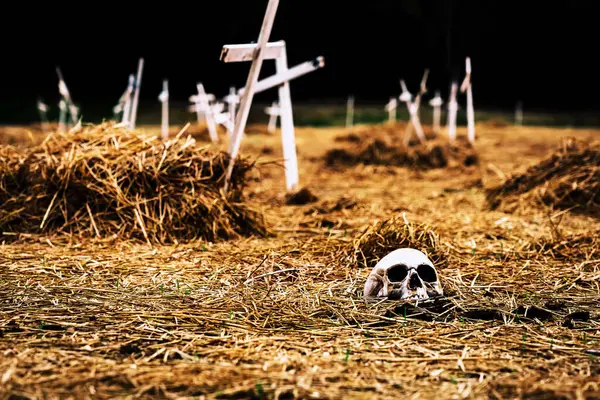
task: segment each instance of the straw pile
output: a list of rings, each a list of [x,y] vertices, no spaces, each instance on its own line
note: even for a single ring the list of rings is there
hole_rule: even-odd
[[[470,166],[478,164],[478,158],[474,148],[465,140],[457,140],[453,145],[442,139],[429,140],[424,144],[417,143],[411,144],[406,148],[401,145],[399,137],[375,132],[373,136],[366,135],[361,138],[355,134],[336,140],[349,145],[329,150],[325,155],[325,162],[328,167],[337,168],[362,164],[369,165],[402,166],[420,170],[424,170],[460,166]]]
[[[350,262],[369,268],[374,267],[380,259],[392,251],[404,247],[416,248],[426,254],[438,268],[447,264],[447,254],[442,247],[437,233],[428,225],[409,222],[403,213],[384,221],[377,221],[372,224],[352,243],[350,251]]]
[[[175,139],[164,143],[157,137],[146,136],[106,123],[67,133],[53,133],[39,146],[29,150],[19,151],[12,147],[0,146],[0,231],[15,233],[63,233],[88,236],[144,239],[148,242],[175,242],[180,239],[203,239],[211,241],[253,234],[264,235],[268,234],[262,215],[244,205],[242,193],[247,173],[253,167],[244,159],[238,161],[233,173],[230,190],[226,198],[220,192],[228,162],[228,154],[211,152],[206,148],[198,148],[191,137]]]
[[[595,216],[600,216],[600,143],[586,143],[569,139],[563,141],[559,149],[548,158],[529,168],[525,173],[511,177],[501,185],[487,190],[486,195],[487,202],[491,209],[499,209],[510,212],[533,203],[559,209],[569,209],[584,214]]]

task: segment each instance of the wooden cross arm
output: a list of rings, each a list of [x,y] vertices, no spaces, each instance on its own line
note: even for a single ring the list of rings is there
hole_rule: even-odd
[[[257,47],[257,44],[254,43],[250,44],[246,44],[224,45],[219,59],[227,63],[232,62],[237,62],[252,61],[254,53]],[[275,59],[280,57],[285,47],[285,41],[278,41],[276,42],[268,42],[264,50],[264,59]]]

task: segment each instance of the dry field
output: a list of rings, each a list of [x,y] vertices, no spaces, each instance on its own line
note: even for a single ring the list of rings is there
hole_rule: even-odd
[[[247,399],[275,398],[334,399],[404,398],[409,399],[600,399],[600,245],[598,215],[587,210],[545,206],[524,195],[510,208],[491,208],[486,201],[486,188],[494,187],[552,154],[564,138],[599,139],[600,131],[477,125],[476,164],[451,163],[441,168],[406,167],[393,162],[382,165],[327,165],[326,153],[333,149],[356,150],[365,139],[384,131],[401,139],[403,126],[391,127],[296,129],[301,183],[318,198],[306,204],[287,204],[280,161],[281,137],[254,128],[242,144],[242,153],[257,161],[244,190],[245,203],[263,212],[271,235],[265,238],[254,235],[211,242],[200,240],[150,245],[144,239],[48,234],[2,234],[0,248],[0,399],[108,398]],[[440,254],[438,267],[446,297],[418,304],[395,301],[366,302],[362,297],[363,284],[375,259],[401,235],[410,236],[415,246]],[[13,128],[10,139],[21,146],[40,141],[23,129]],[[434,237],[435,244],[418,242],[424,232]],[[361,252],[366,243],[380,247],[378,252]]]

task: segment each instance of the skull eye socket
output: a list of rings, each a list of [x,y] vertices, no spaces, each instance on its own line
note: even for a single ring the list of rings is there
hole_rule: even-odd
[[[400,264],[392,266],[387,270],[388,278],[391,282],[402,282],[406,277],[408,273],[408,269],[406,265]]]
[[[429,265],[425,264],[422,264],[417,267],[417,272],[419,276],[423,281],[431,283],[437,281],[437,275],[435,269]]]

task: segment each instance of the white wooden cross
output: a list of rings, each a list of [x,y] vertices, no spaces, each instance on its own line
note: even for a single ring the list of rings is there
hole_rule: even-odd
[[[66,102],[65,107],[68,107],[69,112],[71,117],[71,121],[75,124],[77,120],[77,107],[73,103],[70,93],[65,82],[61,71],[59,67],[56,67],[56,71],[59,79],[59,92],[65,101]]]
[[[271,133],[275,132],[277,124],[277,119],[281,114],[281,110],[277,102],[273,102],[271,106],[264,109],[265,113],[270,116],[268,124],[268,132]]]
[[[468,140],[473,144],[475,140],[475,126],[474,111],[472,90],[471,77],[471,62],[470,57],[466,57],[466,75],[460,89],[462,93],[466,92],[467,96],[467,111],[468,133]]]
[[[441,118],[441,108],[443,101],[438,90],[435,93],[435,97],[430,100],[429,103],[433,108],[433,130],[435,134],[440,134]]]
[[[388,122],[392,123],[396,121],[396,115],[398,103],[396,98],[395,97],[391,97],[388,103],[386,104],[385,109],[388,113]]]
[[[349,96],[347,100],[346,121],[346,127],[349,128],[353,126],[354,124],[354,96]]]
[[[268,43],[279,1],[280,0],[269,0],[258,41],[256,44],[235,45],[225,45],[220,59],[229,62],[252,61],[245,89],[240,90],[241,98],[240,109],[237,114],[234,130],[229,148],[231,160],[227,173],[224,191],[227,191],[233,168],[241,144],[242,134],[245,128],[253,97],[256,93],[278,86],[279,105],[282,112],[280,116],[286,184],[287,191],[295,190],[299,183],[293,114],[289,81],[323,66],[323,58],[320,57],[312,61],[306,62],[290,69],[288,66],[286,46],[284,41]],[[265,59],[275,59],[276,65],[276,74],[259,82],[258,77]]]
[[[414,127],[417,136],[421,143],[425,143],[426,140],[422,126],[420,122],[419,113],[420,103],[422,95],[426,92],[426,83],[428,76],[430,70],[426,69],[423,76],[419,92],[418,92],[414,102],[411,101],[412,96],[408,90],[403,79],[400,82],[402,89],[402,93],[399,97],[400,100],[406,102],[412,125],[408,124],[405,131],[404,139],[404,143],[407,147],[410,139],[411,127]]]
[[[46,104],[44,103],[42,99],[38,99],[37,104],[38,111],[39,111],[42,124],[41,124],[43,132],[47,132],[48,128],[48,121],[47,114],[48,108]]]
[[[518,101],[516,104],[515,113],[515,124],[521,126],[523,125],[523,103],[522,101]]]
[[[195,110],[197,113],[200,122],[200,114],[203,114],[205,123],[206,123],[209,133],[210,138],[213,143],[218,143],[218,136],[212,108],[211,101],[215,99],[214,95],[206,93],[205,89],[202,83],[197,83],[197,94],[189,98],[195,102]]]
[[[236,159],[241,145],[242,133],[244,132],[253,99],[255,88],[266,53],[265,49],[267,45],[272,29],[279,2],[279,0],[269,0],[265,15],[257,43],[250,51],[252,61],[245,88],[245,92],[241,99],[240,105],[240,109],[236,116],[232,138],[229,148],[230,160],[226,175],[223,191],[226,195],[228,189]],[[223,52],[221,57],[223,60]]]
[[[168,140],[169,134],[169,107],[168,105],[169,101],[168,80],[163,80],[163,88],[161,92],[158,97],[158,98],[162,105],[161,132],[162,138],[164,141]]]
[[[239,103],[240,99],[239,95],[237,94],[234,86],[231,86],[228,95],[223,99],[228,105],[227,110],[229,114],[229,119],[231,122],[227,127],[227,132],[230,139],[233,133],[234,125],[236,117],[236,112],[237,104]]]
[[[455,141],[456,137],[456,124],[458,107],[457,98],[458,84],[454,81],[451,86],[450,96],[448,102],[448,132],[449,140],[451,143]]]
[[[136,127],[137,113],[139,101],[139,92],[140,94],[142,76],[144,63],[144,59],[140,58],[138,62],[138,69],[136,78],[134,86],[135,86],[135,90],[132,104],[131,109],[131,115],[129,118],[129,127],[132,131]]]
[[[213,115],[215,124],[224,126],[227,130],[229,132],[233,130],[233,126],[234,120],[231,120],[228,112],[223,112],[225,111],[225,107],[224,103],[220,102],[216,102],[211,106],[211,110]]]

